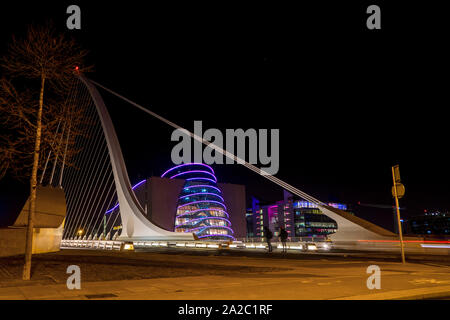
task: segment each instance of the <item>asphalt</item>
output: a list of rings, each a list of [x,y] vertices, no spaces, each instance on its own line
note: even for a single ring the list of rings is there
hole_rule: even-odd
[[[83,281],[83,269],[81,290],[69,290],[65,284],[30,286],[19,286],[0,288],[0,299],[49,299],[53,300],[68,299],[93,300],[102,299],[201,300],[205,299],[216,300],[246,300],[250,299],[261,300],[300,300],[304,299],[321,300],[329,299],[346,300],[434,299],[445,299],[450,296],[450,268],[446,261],[441,262],[437,261],[430,263],[409,262],[402,264],[387,257],[369,257],[345,256],[314,254],[294,255],[275,253],[254,252],[243,255],[238,252],[215,251],[204,251],[188,252],[156,250],[152,252],[138,253],[130,253],[137,259],[150,260],[154,263],[187,263],[206,264],[212,267],[241,266],[282,268],[277,271],[246,273],[237,272],[220,275],[169,277],[151,279],[108,281]],[[371,265],[377,265],[381,272],[381,289],[368,289],[367,284],[368,275],[367,268]],[[62,250],[61,255],[81,256],[85,260],[91,255],[121,255],[126,253],[116,252],[89,252],[81,250]]]

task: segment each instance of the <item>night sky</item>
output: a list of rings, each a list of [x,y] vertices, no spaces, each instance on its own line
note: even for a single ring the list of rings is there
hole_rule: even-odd
[[[350,204],[358,215],[392,230],[392,211],[388,209],[375,210],[357,206],[357,202],[392,205],[390,190],[392,184],[391,165],[399,164],[406,195],[401,201],[405,217],[423,213],[424,209],[448,210],[450,206],[447,123],[449,59],[448,38],[445,34],[445,11],[436,6],[400,1],[396,6],[378,1],[349,4],[345,1],[322,1],[294,6],[256,2],[250,5],[215,3],[153,5],[143,1],[104,2],[100,1],[42,1],[29,4],[17,0],[9,9],[2,4],[0,24],[0,54],[4,53],[12,34],[23,34],[28,24],[52,20],[59,30],[73,34],[88,51],[95,70],[89,77],[182,126],[193,131],[193,120],[202,120],[204,129],[211,128],[280,128],[280,169],[277,177],[323,201],[334,201]],[[153,174],[159,175],[171,166],[170,152],[175,143],[170,141],[172,128],[101,91],[113,118],[132,183]],[[282,189],[238,165],[214,165],[219,182],[246,184],[248,195],[255,195],[265,202],[282,199]],[[6,178],[0,181],[1,208],[29,187]],[[68,31],[65,27],[66,9],[69,4],[79,4],[82,12],[82,30]],[[366,30],[366,9],[369,4],[379,4],[382,11],[382,30]]]

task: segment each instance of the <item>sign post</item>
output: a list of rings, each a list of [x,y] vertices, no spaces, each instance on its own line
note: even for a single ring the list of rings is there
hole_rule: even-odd
[[[404,196],[405,190],[405,189],[402,183],[401,185],[400,178],[399,165],[397,165],[392,167],[393,184],[392,193],[395,199],[396,209],[397,215],[397,219],[399,234],[401,249],[402,262],[404,265],[405,261],[404,246],[402,232],[401,220],[400,216],[399,203],[398,199]]]

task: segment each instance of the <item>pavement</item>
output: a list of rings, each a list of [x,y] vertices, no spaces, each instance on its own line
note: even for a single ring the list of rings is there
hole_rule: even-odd
[[[438,299],[450,296],[450,266],[438,262],[410,263],[402,264],[398,262],[378,260],[347,259],[342,257],[326,257],[318,255],[306,255],[301,259],[292,259],[277,253],[253,257],[222,254],[199,255],[147,252],[144,257],[155,261],[168,262],[204,263],[210,265],[270,267],[284,268],[283,271],[244,273],[235,273],[224,275],[190,276],[134,280],[83,282],[83,272],[81,276],[81,289],[69,290],[65,284],[5,287],[0,289],[0,299],[41,299],[62,300],[69,299],[92,300],[102,299],[141,300],[145,299],[158,300],[295,300],[309,299],[314,300],[336,299],[341,300],[379,300],[402,299]],[[368,275],[367,268],[371,265],[377,265],[380,269],[380,289],[368,289],[367,284]]]

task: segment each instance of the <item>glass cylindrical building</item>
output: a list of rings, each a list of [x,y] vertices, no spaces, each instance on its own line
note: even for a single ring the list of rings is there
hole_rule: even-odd
[[[225,203],[220,189],[217,184],[217,179],[212,168],[206,164],[198,163],[190,163],[176,166],[163,173],[161,177],[173,179],[184,179],[185,183],[178,199],[177,209],[175,219],[175,232],[191,232],[196,234],[199,239],[212,240],[234,240],[231,224]]]

